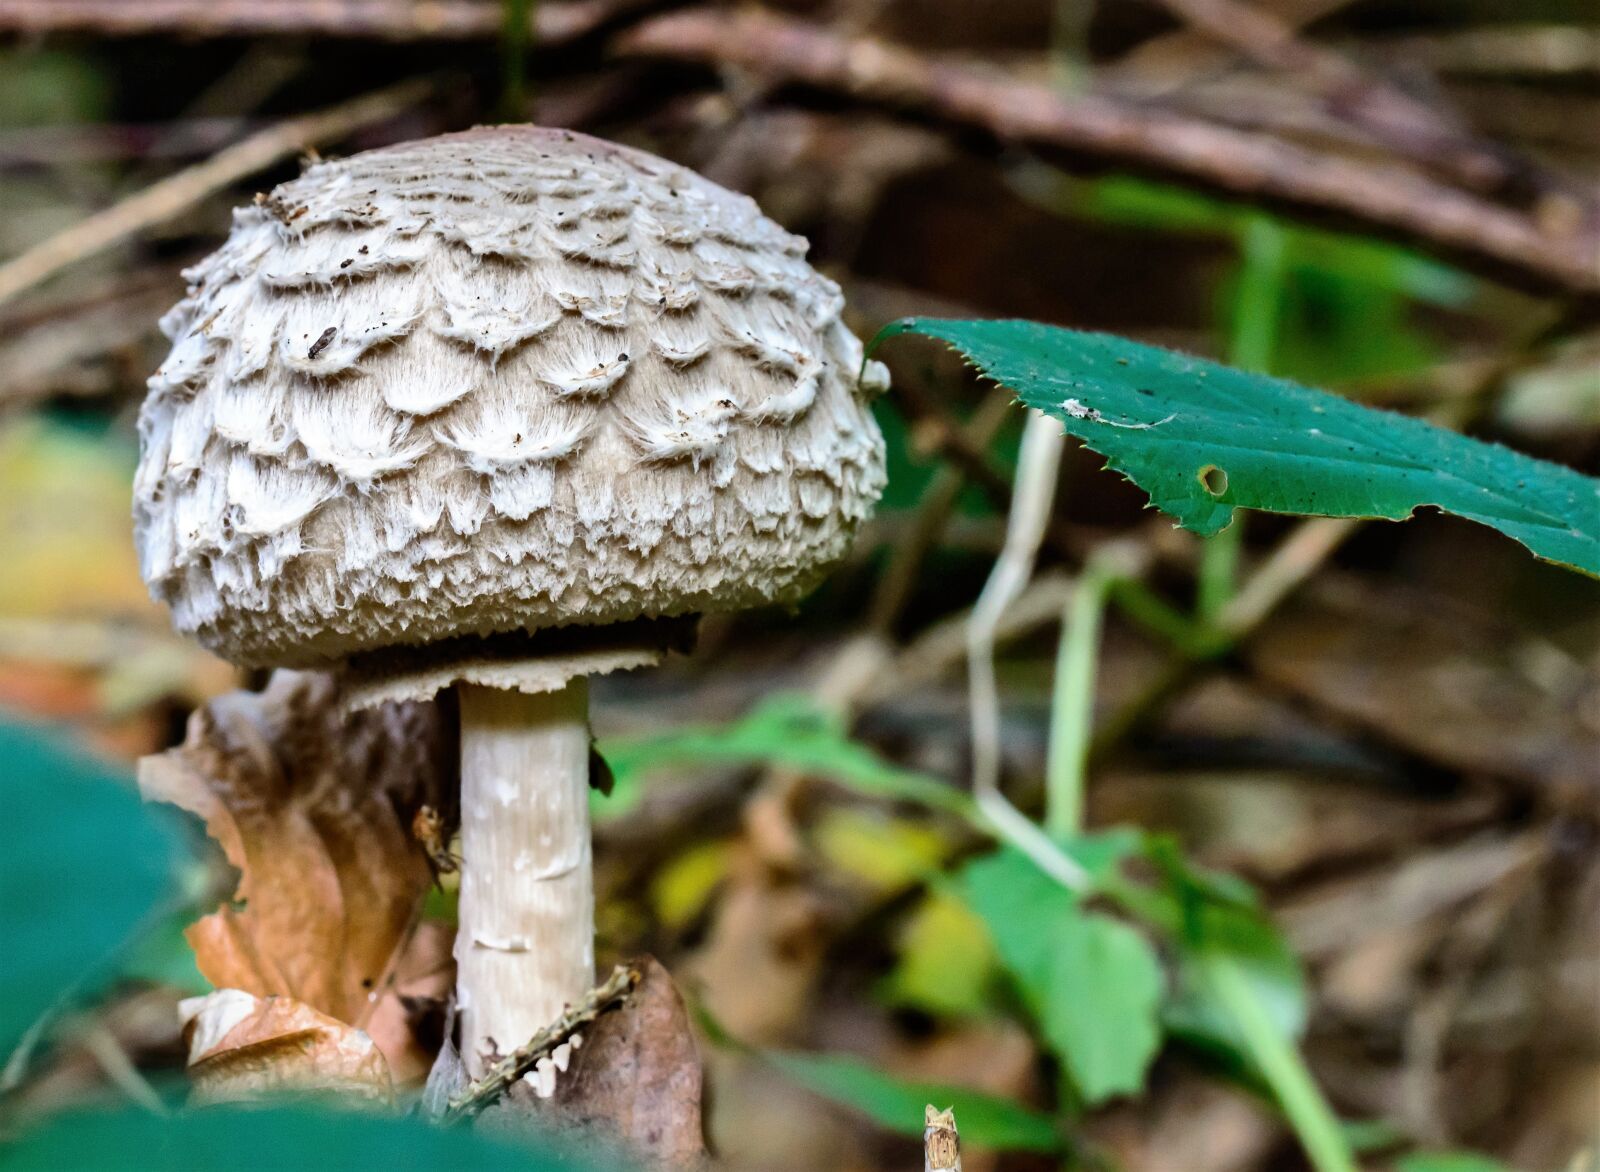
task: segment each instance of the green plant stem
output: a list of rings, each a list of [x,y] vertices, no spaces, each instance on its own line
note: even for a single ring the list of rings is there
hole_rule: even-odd
[[[1231,955],[1208,949],[1201,958],[1201,970],[1215,997],[1233,1017],[1253,1059],[1294,1130],[1316,1172],[1359,1172],[1338,1120],[1312,1078],[1296,1046],[1278,1030]]]
[[[1163,599],[1145,583],[1133,578],[1119,578],[1111,584],[1110,600],[1124,616],[1151,635],[1173,646],[1191,659],[1204,659],[1226,648],[1227,642]]]
[[[527,61],[532,42],[532,32],[538,0],[503,0],[503,17],[501,42],[502,62],[502,90],[500,103],[502,116],[507,121],[519,122],[527,119],[530,90],[527,78]]]
[[[1220,532],[1204,540],[1196,587],[1195,617],[1201,631],[1214,631],[1219,617],[1236,593],[1238,570],[1243,541],[1244,513],[1236,510],[1232,522]]]
[[[1269,374],[1273,366],[1281,327],[1282,305],[1289,237],[1287,231],[1271,217],[1259,214],[1248,217],[1239,233],[1241,266],[1234,304],[1228,351],[1229,363],[1246,370]]]
[[[1102,620],[1109,594],[1117,576],[1102,559],[1089,559],[1064,610],[1055,674],[1046,773],[1046,830],[1057,839],[1078,834],[1082,828],[1087,762],[1091,740],[1097,661]]]

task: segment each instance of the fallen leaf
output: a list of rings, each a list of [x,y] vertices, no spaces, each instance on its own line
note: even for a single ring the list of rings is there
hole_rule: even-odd
[[[445,1010],[456,980],[453,952],[455,925],[437,920],[425,920],[417,926],[395,967],[393,983],[376,1004],[365,1027],[389,1060],[392,1075],[397,1084],[408,1085],[425,1080],[442,1036]]]
[[[395,983],[433,875],[424,850],[410,832],[414,812],[424,803],[441,808],[441,795],[451,793],[455,754],[447,722],[433,703],[395,703],[345,716],[331,675],[278,671],[261,694],[233,691],[194,713],[183,746],[141,761],[140,784],[146,799],[168,801],[198,815],[241,875],[234,899],[187,929],[200,971],[215,987],[237,989],[260,997],[287,996],[338,1021],[373,1029],[396,1071],[424,1071],[431,1055],[414,1051],[410,1033],[383,1002],[398,999]]]
[[[192,1086],[191,1102],[196,1105],[254,1101],[282,1093],[311,1094],[330,1091],[346,1101],[355,1098],[393,1105],[394,1094],[387,1062],[370,1035],[286,996],[257,997],[243,990],[227,988],[179,1003],[189,1049],[188,1065]]]
[[[480,1116],[482,1126],[509,1131],[555,1127],[580,1131],[585,1144],[620,1144],[649,1168],[669,1172],[703,1168],[707,1159],[702,1120],[703,1068],[686,1007],[670,975],[658,961],[646,956],[633,964],[642,979],[627,1001],[583,1031],[580,1044],[566,1051],[567,1070],[553,1070],[554,1093],[542,1099],[535,1089],[539,1076],[532,1072]]]
[[[830,941],[828,904],[815,890],[767,863],[745,838],[730,851],[727,882],[716,903],[703,943],[682,967],[700,996],[731,1034],[758,1046],[792,1045],[807,1023],[807,1009]]]

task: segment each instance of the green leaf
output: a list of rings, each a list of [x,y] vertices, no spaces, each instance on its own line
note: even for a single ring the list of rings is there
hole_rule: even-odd
[[[919,1009],[930,1014],[952,1017],[972,1017],[982,1014],[989,1005],[988,994],[996,960],[989,931],[967,903],[938,885],[911,913],[898,937],[898,959],[892,972],[879,984],[878,995],[890,1005]]]
[[[114,774],[110,767],[67,748],[41,729],[0,722],[0,809],[5,809],[6,845],[0,872],[0,937],[6,960],[0,966],[0,1061],[51,1006],[69,995],[87,993],[111,975],[107,961],[161,901],[175,894],[179,836],[167,816],[141,802],[130,781]]]
[[[1564,467],[1468,438],[1409,417],[1368,408],[1328,393],[1118,338],[1026,322],[907,319],[887,327],[878,338],[913,333],[945,340],[992,378],[1016,391],[1024,403],[1059,417],[1066,428],[1151,496],[1152,503],[1198,534],[1213,534],[1230,523],[1234,507],[1307,515],[1401,519],[1428,505],[1491,526],[1523,543],[1538,556],[1600,577],[1600,482]]]
[[[1415,1153],[1401,1158],[1396,1165],[1396,1172],[1509,1172],[1505,1165],[1491,1158],[1473,1153],[1461,1152],[1443,1152],[1439,1153]]]
[[[481,1169],[502,1169],[506,1172],[579,1172],[600,1167],[547,1148],[518,1147],[467,1128],[441,1129],[417,1119],[336,1113],[307,1107],[250,1109],[217,1107],[162,1118],[142,1110],[62,1115],[11,1143],[0,1145],[0,1172],[60,1172],[64,1169],[93,1169],[97,1172],[230,1172],[247,1167],[252,1172],[301,1172],[306,1169],[351,1170],[383,1169],[387,1172],[476,1172]],[[604,1166],[612,1170],[619,1166],[609,1159]]]
[[[1213,904],[1202,909],[1201,943],[1181,945],[1174,989],[1162,1015],[1169,1031],[1202,1048],[1243,1054],[1247,1049],[1231,1013],[1217,1002],[1203,976],[1201,960],[1210,950],[1230,956],[1274,1027],[1287,1037],[1298,1038],[1306,1027],[1308,996],[1303,968],[1283,937],[1267,919],[1239,908]]]
[[[1162,877],[1159,890],[1137,889],[1123,906],[1170,937],[1176,947],[1178,960],[1175,986],[1162,1015],[1169,1031],[1231,1064],[1250,1068],[1248,1048],[1232,1012],[1216,1001],[1212,986],[1204,977],[1204,959],[1215,952],[1228,955],[1275,1029],[1293,1039],[1303,1032],[1308,1015],[1308,990],[1303,968],[1287,941],[1263,911],[1253,889],[1237,877],[1193,866],[1169,836],[1151,835],[1145,840],[1146,855]]]
[[[992,933],[1000,958],[1016,979],[1024,1001],[1051,1046],[1088,1102],[1098,1102],[1116,1094],[1137,1091],[1162,1039],[1158,1013],[1163,993],[1163,976],[1156,955],[1143,936],[1123,922],[1084,909],[1076,896],[1049,878],[1022,854],[1007,848],[966,867],[961,888]]]
[[[860,1112],[887,1129],[910,1137],[923,1135],[924,1109],[929,1103],[941,1108],[953,1106],[962,1143],[994,1150],[1061,1152],[1067,1145],[1054,1119],[1011,1100],[964,1088],[899,1080],[850,1057],[765,1051],[761,1055],[792,1080],[819,1095]]]
[[[935,778],[890,764],[869,748],[850,739],[840,723],[819,711],[805,697],[775,696],[732,725],[682,729],[658,736],[606,742],[601,748],[616,781],[615,796],[596,808],[600,816],[614,815],[636,799],[642,774],[651,769],[687,764],[778,765],[804,770],[832,779],[868,796],[910,801],[969,818],[973,816],[971,797]]]

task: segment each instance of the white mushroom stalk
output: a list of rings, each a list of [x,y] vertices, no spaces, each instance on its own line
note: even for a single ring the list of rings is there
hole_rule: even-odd
[[[490,1048],[503,1057],[580,1001],[594,980],[594,896],[589,808],[589,744],[587,681],[580,677],[558,691],[532,694],[471,685],[459,685],[461,756],[461,878],[456,946],[458,1004],[464,1039],[472,1039],[462,1056],[470,1077],[482,1077]]]

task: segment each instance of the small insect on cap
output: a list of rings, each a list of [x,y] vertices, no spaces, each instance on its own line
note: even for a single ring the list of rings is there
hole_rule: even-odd
[[[182,630],[238,665],[305,667],[544,628],[621,623],[798,601],[842,555],[884,486],[884,446],[865,399],[887,381],[875,362],[861,380],[862,344],[841,322],[841,290],[805,263],[806,243],[764,217],[754,203],[663,159],[582,135],[533,127],[497,127],[439,137],[318,164],[236,214],[226,245],[188,272],[189,295],[162,320],[174,350],[152,379],[140,420],[142,452],[135,488],[135,527],[145,580]]]

